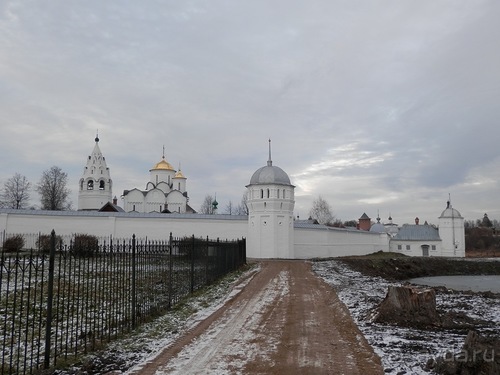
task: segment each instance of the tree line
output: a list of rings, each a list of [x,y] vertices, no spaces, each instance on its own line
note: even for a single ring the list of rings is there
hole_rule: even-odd
[[[59,167],[54,166],[44,171],[38,183],[33,186],[24,175],[16,173],[4,183],[0,195],[0,207],[4,208],[21,209],[26,209],[30,208],[30,200],[32,190],[39,194],[40,198],[40,208],[43,210],[70,210],[72,204],[69,198],[71,191],[67,186],[68,180],[68,175]]]

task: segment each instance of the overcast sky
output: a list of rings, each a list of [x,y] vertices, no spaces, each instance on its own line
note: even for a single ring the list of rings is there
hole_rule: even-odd
[[[113,195],[120,197],[125,189],[145,188],[150,168],[161,159],[164,145],[167,160],[186,175],[191,207],[198,210],[206,194],[216,195],[223,213],[229,200],[238,205],[253,172],[267,163],[268,138],[272,139],[272,162],[287,172],[296,188],[295,214],[306,219],[313,200],[321,195],[332,207],[337,218],[344,220],[358,219],[364,212],[375,220],[378,211],[383,221],[391,214],[396,224],[412,223],[416,216],[435,224],[451,193],[452,204],[469,221],[488,213],[490,219],[500,219],[500,21],[500,2],[475,0],[338,1],[250,0],[171,1],[5,0],[0,3],[0,183],[20,172],[36,185],[43,171],[56,164],[68,173],[73,205],[77,209],[78,181],[94,144],[96,131],[114,183]],[[38,193],[31,192],[32,204],[40,205]]]

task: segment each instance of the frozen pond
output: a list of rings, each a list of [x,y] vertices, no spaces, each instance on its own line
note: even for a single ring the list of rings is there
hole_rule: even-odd
[[[425,277],[410,279],[409,282],[419,285],[423,285],[432,287],[439,286],[443,286],[455,290],[464,291],[483,292],[490,291],[494,293],[500,293],[500,275],[475,275],[473,276],[445,276]]]

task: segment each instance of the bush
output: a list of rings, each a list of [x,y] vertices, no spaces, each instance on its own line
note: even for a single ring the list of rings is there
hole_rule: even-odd
[[[81,234],[77,234],[74,239],[72,251],[75,256],[87,257],[91,257],[97,255],[98,251],[98,239],[95,235]]]
[[[24,244],[24,239],[22,235],[13,235],[5,240],[4,245],[4,252],[17,252],[21,250],[23,248]]]
[[[36,243],[39,250],[40,251],[44,253],[50,253],[51,239],[51,235],[40,235]],[[63,241],[61,236],[56,236],[56,251],[58,250],[57,249],[62,247],[62,243]]]

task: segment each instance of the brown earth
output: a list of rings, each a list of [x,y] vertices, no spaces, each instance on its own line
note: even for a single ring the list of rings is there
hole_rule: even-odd
[[[429,276],[462,275],[500,275],[500,261],[488,259],[466,258],[422,257],[411,257],[398,253],[379,252],[364,256],[356,256],[335,258],[345,263],[351,268],[369,276],[379,276],[391,281],[398,280],[407,280],[413,278]]]
[[[383,374],[380,358],[376,355],[353,321],[346,306],[341,302],[333,289],[312,272],[310,263],[303,261],[262,261],[257,271],[249,282],[241,286],[242,290],[215,313],[139,370],[134,374],[217,374],[222,373],[263,374]]]

